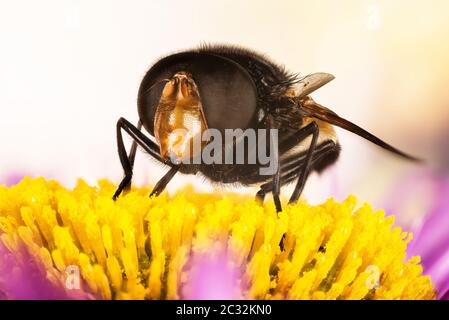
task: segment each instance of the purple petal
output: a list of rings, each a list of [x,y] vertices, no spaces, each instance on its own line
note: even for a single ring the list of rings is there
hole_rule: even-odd
[[[414,236],[408,247],[407,252],[408,257],[420,255],[423,267],[423,273],[430,276],[438,292],[438,298],[442,299],[449,298],[449,191],[449,178],[426,171],[411,175],[401,181],[394,189],[393,196],[384,206],[388,212],[399,214],[403,208],[407,205],[407,201],[425,198],[422,186],[426,187],[427,196],[431,197],[432,203],[419,226],[402,226],[413,231]]]
[[[10,173],[12,174],[8,174],[0,183],[3,183],[8,187],[18,184],[26,175],[27,174],[21,173]]]
[[[33,259],[26,249],[22,248],[16,253],[10,253],[0,242],[0,299],[27,300],[56,300],[79,299],[90,299],[89,295],[82,290],[66,290],[61,282],[50,281],[47,275],[47,271],[43,269],[41,265]]]
[[[191,262],[192,268],[190,269],[188,282],[183,289],[183,299],[205,300],[240,299],[242,298],[239,286],[238,285],[238,271],[230,267],[228,257],[224,252],[213,257],[207,254],[193,257]]]

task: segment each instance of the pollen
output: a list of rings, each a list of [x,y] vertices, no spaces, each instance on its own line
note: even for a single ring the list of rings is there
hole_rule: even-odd
[[[158,197],[149,198],[150,188],[134,188],[115,202],[111,198],[116,186],[106,180],[99,181],[97,186],[90,186],[80,179],[74,190],[69,190],[52,180],[24,178],[20,183],[9,188],[0,185],[0,243],[13,255],[25,247],[31,257],[47,271],[48,281],[59,279],[62,284],[66,283],[67,268],[78,268],[82,287],[98,299],[173,299],[196,298],[283,299],[435,299],[435,291],[429,276],[423,276],[419,256],[406,260],[406,247],[412,236],[394,225],[393,215],[386,217],[384,211],[376,211],[368,204],[358,205],[355,197],[349,196],[342,204],[331,199],[322,204],[311,206],[303,200],[293,205],[285,205],[284,211],[278,214],[272,202],[260,205],[250,196],[219,192],[198,194],[190,186],[171,195],[165,192]],[[0,274],[0,291],[2,281],[6,274]]]

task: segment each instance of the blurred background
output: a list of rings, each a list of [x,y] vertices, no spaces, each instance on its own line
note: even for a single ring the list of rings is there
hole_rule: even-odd
[[[73,186],[80,177],[93,184],[97,179],[106,177],[118,183],[123,175],[116,149],[115,125],[120,116],[137,123],[136,99],[138,87],[145,72],[157,59],[172,52],[197,46],[202,43],[229,43],[256,49],[301,75],[320,71],[334,74],[336,79],[312,95],[315,100],[365,128],[401,149],[427,160],[424,166],[408,163],[349,133],[338,130],[343,150],[340,161],[320,177],[313,175],[308,181],[304,195],[313,204],[332,196],[342,201],[349,193],[398,215],[398,222],[405,226],[415,226],[444,194],[438,193],[439,183],[447,177],[449,156],[449,89],[449,2],[445,0],[421,1],[400,0],[292,1],[108,1],[44,0],[38,1],[0,0],[0,106],[1,110],[0,143],[0,183],[13,184],[24,175],[56,178],[68,187]],[[140,152],[136,160],[134,180],[135,185],[154,184],[166,171]],[[211,190],[212,186],[200,178],[178,175],[169,186],[170,191],[191,182],[200,190]],[[255,188],[240,188],[239,192],[255,193]],[[290,193],[287,187],[283,192],[286,198]]]

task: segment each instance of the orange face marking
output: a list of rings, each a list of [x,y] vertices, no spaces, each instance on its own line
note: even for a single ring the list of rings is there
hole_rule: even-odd
[[[198,89],[191,75],[186,72],[177,72],[164,87],[158,106],[156,110],[154,126],[156,139],[160,146],[161,158],[180,161],[187,158],[192,159],[200,154],[197,152],[201,152],[202,144],[199,149],[195,147],[193,140],[200,141],[202,134],[207,128],[207,126]]]

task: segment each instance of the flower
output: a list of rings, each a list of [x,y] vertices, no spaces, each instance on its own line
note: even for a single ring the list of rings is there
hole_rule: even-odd
[[[449,199],[447,196],[449,193],[449,177],[439,172],[434,172],[430,170],[419,170],[402,178],[394,188],[401,191],[400,197],[395,197],[387,201],[388,207],[398,211],[401,208],[411,208],[422,207],[423,214],[417,219],[413,219],[417,221],[408,228],[414,231],[415,236],[409,245],[408,256],[417,255],[422,256],[423,273],[431,276],[437,290],[439,299],[449,299],[449,235],[447,231],[449,230]],[[427,203],[427,206],[420,205],[419,201]],[[420,198],[415,196],[420,194]]]
[[[134,189],[114,202],[111,198],[115,186],[106,180],[98,182],[98,187],[88,185],[81,180],[71,192],[52,180],[24,178],[20,183],[9,188],[0,186],[0,239],[10,254],[17,255],[23,246],[36,264],[44,266],[47,274],[70,283],[76,273],[67,271],[78,270],[84,290],[101,299],[142,299],[227,298],[276,299],[430,299],[436,296],[429,276],[421,276],[422,269],[417,256],[406,260],[406,247],[412,236],[393,226],[393,217],[384,218],[384,211],[374,211],[367,203],[356,209],[356,199],[351,196],[341,204],[331,200],[315,207],[303,202],[285,207],[284,211],[277,215],[272,201],[262,206],[251,197],[229,193],[195,193],[191,187],[180,190],[172,197],[165,193],[155,198],[148,198],[149,188]],[[209,287],[224,291],[215,295],[205,292],[200,280],[209,280]],[[8,298],[8,290],[2,289],[4,274],[0,272],[0,289]],[[279,245],[282,239],[283,251]]]
[[[201,254],[197,254],[191,258],[191,268],[189,268],[189,276],[184,285],[181,294],[183,298],[194,300],[200,300],[209,299],[213,300],[220,299],[243,299],[239,284],[239,279],[242,275],[236,267],[228,264],[230,257],[223,251],[218,251],[215,255]]]
[[[54,272],[53,267],[45,268],[45,263],[41,263],[28,254],[28,251],[23,247],[13,253],[10,252],[0,243],[0,275],[0,300],[6,298],[12,298],[20,300],[41,299],[91,299],[92,297],[89,293],[82,290],[67,290],[58,272]]]

